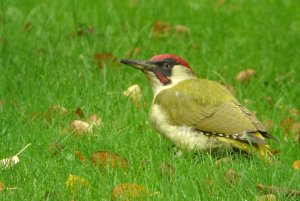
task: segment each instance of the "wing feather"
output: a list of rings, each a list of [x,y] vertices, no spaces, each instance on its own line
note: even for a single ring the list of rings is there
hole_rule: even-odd
[[[196,130],[233,135],[239,134],[240,135],[249,134],[247,139],[254,143],[265,144],[264,140],[252,134],[256,132],[265,133],[263,136],[269,136],[264,127],[254,114],[252,113],[238,102],[230,92],[223,86],[213,81],[202,79],[197,79],[191,80],[184,81],[170,89],[161,91],[155,98],[154,102],[162,106],[170,115],[170,121],[177,125],[185,125],[193,127]]]

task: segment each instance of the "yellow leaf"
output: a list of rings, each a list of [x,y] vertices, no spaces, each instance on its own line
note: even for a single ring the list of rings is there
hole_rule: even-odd
[[[102,151],[97,151],[99,152],[95,152],[92,156],[92,160],[95,165],[99,165],[97,166],[101,169],[106,168],[110,168],[114,169],[119,168],[123,170],[127,169],[128,163],[127,159],[121,157],[116,154],[110,152]]]
[[[296,170],[300,170],[300,160],[297,160],[293,162],[293,168]]]
[[[118,185],[113,188],[112,191],[111,199],[115,201],[118,200],[145,200],[141,198],[143,198],[147,195],[149,195],[148,191],[142,186],[134,183],[125,183]]]
[[[83,187],[88,187],[90,186],[88,181],[85,179],[79,176],[74,175],[70,174],[67,180],[66,185],[67,189],[71,191],[72,192],[73,192],[77,191]]]
[[[0,182],[0,192],[4,190],[5,189],[5,185],[1,180]]]

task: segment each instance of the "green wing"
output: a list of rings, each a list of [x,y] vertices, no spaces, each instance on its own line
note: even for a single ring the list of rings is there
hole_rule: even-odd
[[[256,117],[246,108],[240,104],[226,88],[216,82],[203,79],[195,79],[181,82],[181,83],[167,90],[161,91],[156,97],[153,104],[158,104],[164,108],[168,113],[170,122],[175,125],[185,125],[190,126],[198,130],[214,133],[218,133],[230,135],[242,134],[245,132],[249,133],[254,133],[258,131],[262,133],[266,133],[266,130]]]

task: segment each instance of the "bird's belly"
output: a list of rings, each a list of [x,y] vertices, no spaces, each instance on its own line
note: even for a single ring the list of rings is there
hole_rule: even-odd
[[[171,124],[167,118],[167,114],[163,111],[159,105],[155,104],[151,106],[150,115],[150,119],[152,124],[162,135],[168,139],[174,144],[182,149],[189,151],[195,151],[200,150],[207,151],[215,148],[228,146],[223,143],[216,137],[211,137],[205,136],[202,132],[194,131],[191,127],[185,126],[176,126]]]

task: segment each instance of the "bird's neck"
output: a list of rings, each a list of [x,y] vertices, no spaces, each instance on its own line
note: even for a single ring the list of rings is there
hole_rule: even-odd
[[[165,85],[162,84],[158,79],[154,78],[150,78],[150,82],[153,90],[154,95],[154,99],[158,93],[159,94],[162,90],[163,90],[174,87],[175,86],[181,82],[187,80],[197,79],[198,78],[194,75],[175,75],[170,78],[171,82],[169,84]]]

